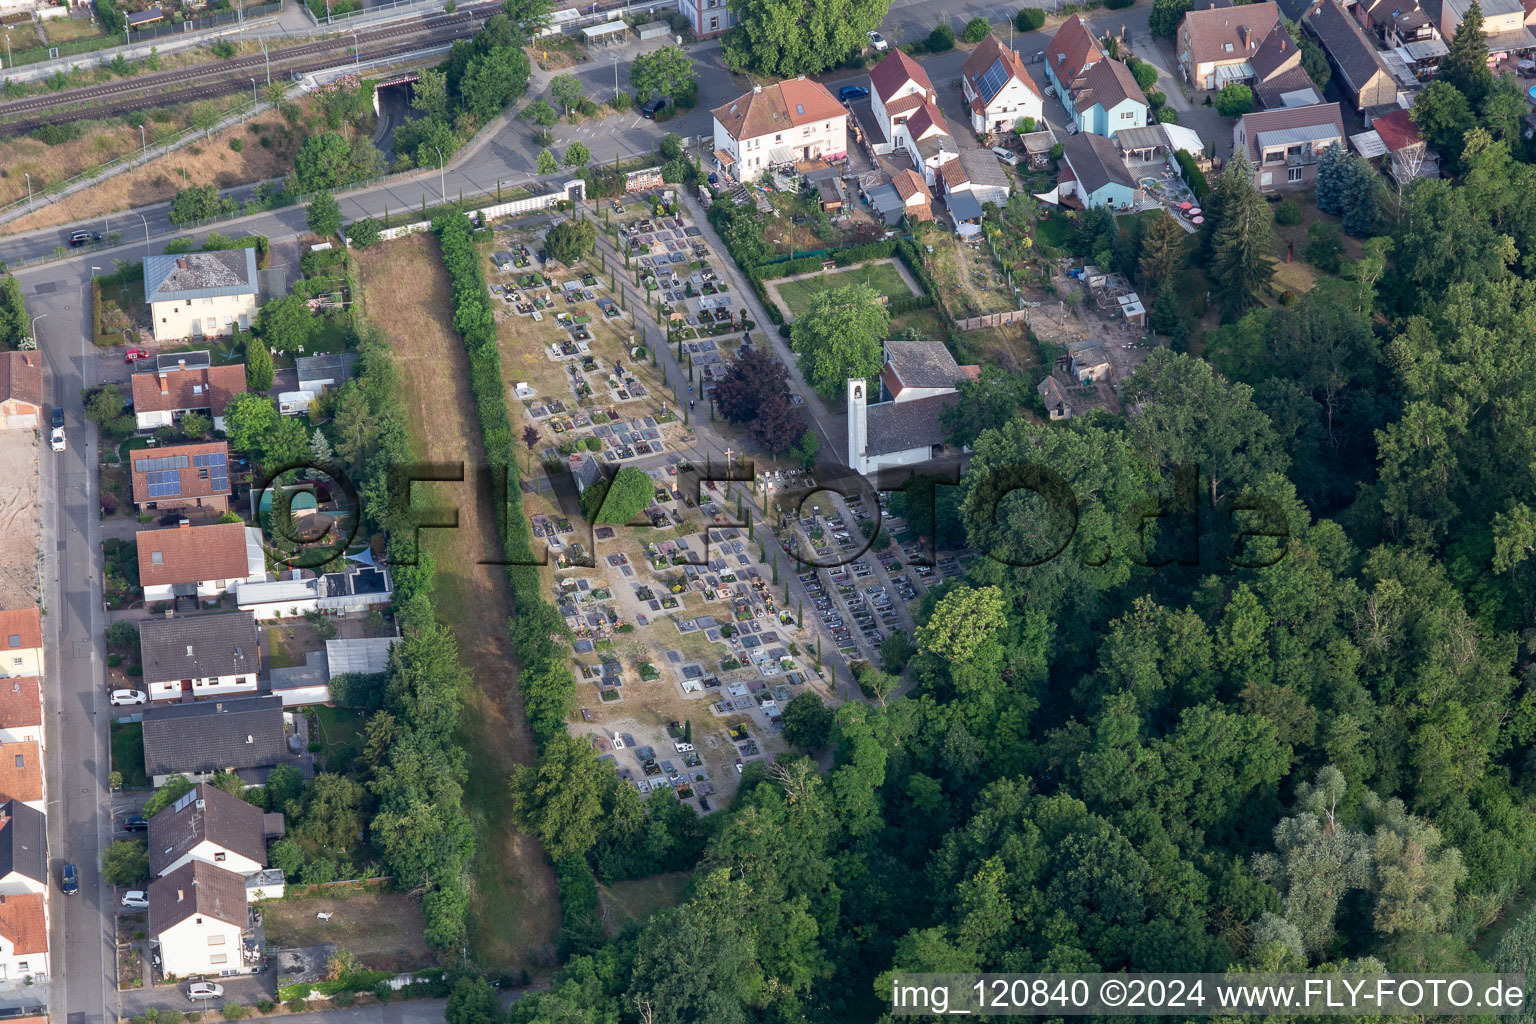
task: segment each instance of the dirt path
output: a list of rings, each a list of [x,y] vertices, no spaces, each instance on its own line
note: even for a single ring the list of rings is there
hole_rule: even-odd
[[[536,841],[511,827],[508,778],[513,766],[532,762],[535,753],[516,679],[516,668],[507,627],[512,604],[503,568],[476,563],[499,554],[494,517],[473,499],[472,483],[485,459],[468,384],[468,363],[462,340],[452,332],[448,284],[435,238],[416,234],[357,255],[366,315],[387,332],[397,357],[409,424],[424,459],[465,462],[466,485],[438,484],[435,496],[418,500],[458,506],[460,529],[423,532],[436,564],[435,602],[440,617],[455,629],[461,660],[475,680],[462,715],[460,734],[471,768],[464,799],[477,825],[477,852],[471,867],[470,934],[481,965],[496,970],[551,967],[561,916],[553,871]]]

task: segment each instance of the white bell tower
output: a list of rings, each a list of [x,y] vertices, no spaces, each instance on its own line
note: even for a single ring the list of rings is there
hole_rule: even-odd
[[[865,454],[867,439],[867,404],[866,381],[862,379],[848,379],[847,386],[848,460],[850,468],[861,474],[866,473]]]

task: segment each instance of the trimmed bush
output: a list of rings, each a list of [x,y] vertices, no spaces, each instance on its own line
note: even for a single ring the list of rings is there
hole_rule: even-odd
[[[1292,226],[1300,224],[1302,219],[1302,212],[1300,207],[1294,200],[1286,199],[1277,204],[1274,211],[1274,220],[1277,225]]]
[[[990,25],[985,17],[976,17],[967,23],[963,31],[962,39],[969,44],[979,43],[986,37],[990,30]]]
[[[933,29],[926,41],[926,47],[929,53],[940,53],[948,51],[954,47],[956,38],[953,28],[945,22],[937,26]]]
[[[1030,32],[1038,30],[1043,26],[1045,19],[1045,12],[1039,8],[1026,7],[1019,10],[1014,20],[1015,28],[1021,32]]]

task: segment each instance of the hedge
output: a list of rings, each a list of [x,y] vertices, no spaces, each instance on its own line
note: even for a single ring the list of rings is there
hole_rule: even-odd
[[[565,720],[575,703],[576,686],[569,662],[568,634],[562,616],[544,600],[534,556],[531,527],[521,503],[515,442],[507,407],[491,300],[467,216],[455,210],[433,220],[451,283],[454,327],[462,335],[470,360],[470,379],[487,459],[494,472],[506,474],[506,500],[497,504],[497,517],[515,613],[509,628],[520,665],[519,686],[537,747],[565,729]]]
[[[932,307],[934,303],[933,297],[927,294],[919,296],[901,296],[890,300],[887,306],[887,311],[890,316],[896,316]]]
[[[558,944],[561,959],[590,952],[602,945],[605,938],[600,912],[596,882],[584,855],[578,855],[557,860],[555,867],[562,912],[562,926]]]
[[[1189,153],[1183,150],[1177,150],[1176,157],[1184,178],[1200,205],[1205,205],[1209,199],[1210,191],[1206,176]]]
[[[380,981],[388,980],[395,976],[390,972],[380,971],[359,971],[333,980],[318,982],[300,983],[278,987],[278,1000],[284,1002],[296,998],[307,998],[311,992],[318,992],[326,996],[333,996],[342,992],[356,992],[370,990]]]
[[[819,271],[822,266],[822,258],[813,256],[805,256],[763,265],[756,268],[756,275],[763,279],[775,279]]]

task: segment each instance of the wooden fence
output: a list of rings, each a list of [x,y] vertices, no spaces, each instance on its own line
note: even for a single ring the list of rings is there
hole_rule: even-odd
[[[1011,325],[1015,323],[1027,324],[1028,309],[1019,309],[1011,311],[977,316],[953,321],[955,327],[961,331],[969,331],[986,328]]]

